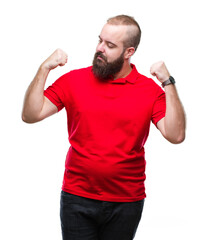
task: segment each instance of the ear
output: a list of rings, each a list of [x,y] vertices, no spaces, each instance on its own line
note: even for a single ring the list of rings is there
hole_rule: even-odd
[[[130,47],[126,49],[124,54],[124,58],[127,59],[129,59],[135,52],[135,48],[134,47]]]

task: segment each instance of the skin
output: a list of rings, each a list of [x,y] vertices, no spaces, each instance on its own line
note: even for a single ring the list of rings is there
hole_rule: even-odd
[[[58,66],[63,66],[66,64],[67,60],[67,54],[60,49],[58,49],[42,63],[37,72],[37,73],[34,78],[27,90],[25,96],[22,113],[22,120],[27,123],[34,123],[42,120],[58,112],[58,110],[56,106],[49,100],[44,96],[44,88],[47,77],[50,71]]]
[[[165,138],[170,142],[176,144],[183,142],[185,138],[185,130],[186,124],[185,113],[182,105],[179,98],[175,85],[171,84],[164,87],[166,95],[166,116],[159,121],[158,120],[157,127]],[[164,62],[160,61],[152,65],[150,69],[150,73],[154,76],[162,83],[170,78],[170,74]]]
[[[124,48],[123,43],[126,37],[128,29],[128,26],[117,25],[105,24],[99,36],[99,42],[96,49],[96,52],[102,52],[102,54],[106,57],[108,62],[112,62],[116,60],[122,53]],[[126,76],[132,71],[130,64],[130,57],[134,54],[135,50],[133,47],[132,47],[125,49],[124,56],[124,63],[122,68],[120,72],[117,73],[114,77],[114,79],[127,77]]]
[[[36,75],[30,85],[26,93],[23,107],[22,116],[23,121],[30,123],[35,123],[58,112],[57,107],[44,96],[44,86],[49,72],[59,66],[64,66],[67,61],[67,54],[60,49],[58,49],[42,63]],[[185,114],[175,87],[174,85],[169,85],[164,87],[166,94],[166,116],[157,123],[157,127],[165,138],[172,143],[181,143],[185,138]],[[107,61],[111,62],[118,58],[123,51],[123,42],[128,35],[128,31],[135,29],[131,26],[105,24],[99,36],[99,42],[96,49],[96,52],[101,52],[107,59]],[[157,78],[161,83],[165,81],[169,78],[170,74],[164,62],[157,62],[151,66],[150,70],[151,74]],[[122,69],[114,77],[114,79],[127,77],[126,76],[131,72],[130,59],[136,50],[132,47],[128,47],[124,53],[124,63]],[[102,58],[100,58],[101,62]]]

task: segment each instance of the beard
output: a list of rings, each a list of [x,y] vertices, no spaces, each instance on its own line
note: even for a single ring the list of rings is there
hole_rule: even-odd
[[[94,74],[98,79],[106,81],[106,80],[113,79],[115,75],[116,74],[122,69],[124,61],[124,52],[115,60],[112,62],[108,62],[106,57],[101,53],[103,52],[96,52],[94,56],[92,70]],[[100,57],[101,59],[97,58]]]

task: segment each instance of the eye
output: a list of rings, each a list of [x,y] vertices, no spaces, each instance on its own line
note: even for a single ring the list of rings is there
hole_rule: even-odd
[[[109,41],[105,44],[107,44],[107,47],[113,49],[111,48],[116,48],[118,46],[116,44]]]
[[[110,48],[114,48],[115,47],[114,44],[110,43],[109,43],[106,45]]]

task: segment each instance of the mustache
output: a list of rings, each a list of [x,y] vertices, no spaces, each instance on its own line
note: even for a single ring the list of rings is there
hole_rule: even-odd
[[[107,64],[107,58],[101,53],[103,52],[96,52],[95,54],[95,58],[99,57],[102,58]]]

